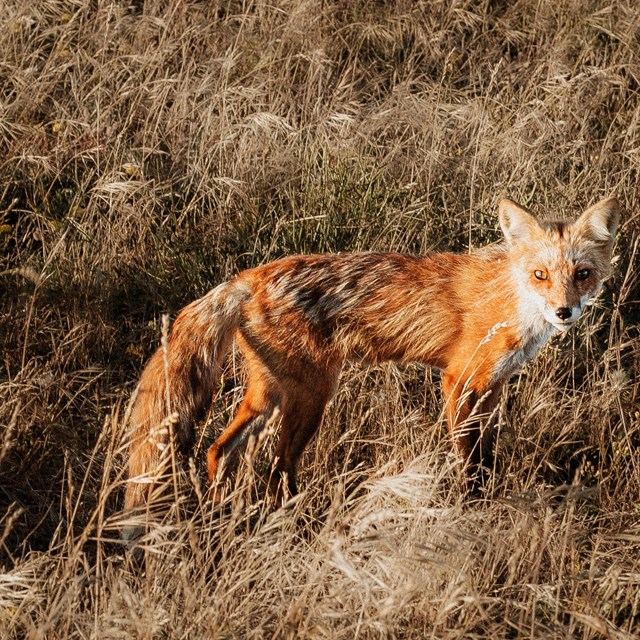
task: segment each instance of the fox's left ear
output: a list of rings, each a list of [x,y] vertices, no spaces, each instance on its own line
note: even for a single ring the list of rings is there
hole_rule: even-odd
[[[621,206],[616,197],[609,197],[589,207],[576,221],[573,226],[580,234],[597,243],[602,244],[612,245],[620,221],[621,213]]]

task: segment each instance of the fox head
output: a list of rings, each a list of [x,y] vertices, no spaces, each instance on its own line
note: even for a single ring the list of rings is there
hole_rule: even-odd
[[[528,322],[542,319],[557,329],[563,331],[569,329],[580,317],[588,301],[597,294],[603,281],[608,275],[613,242],[620,218],[620,205],[616,197],[609,197],[588,208],[576,221],[554,220],[538,221],[524,208],[508,199],[503,199],[499,205],[500,224],[507,243],[514,281],[518,289],[520,314],[527,316]]]

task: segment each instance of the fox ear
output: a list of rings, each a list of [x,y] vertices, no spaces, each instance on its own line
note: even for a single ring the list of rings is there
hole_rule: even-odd
[[[612,244],[620,221],[621,213],[621,207],[619,201],[614,197],[610,197],[602,200],[588,208],[578,219],[574,224],[574,228],[581,234],[598,243],[607,244]]]
[[[502,230],[506,240],[509,245],[520,244],[532,240],[534,236],[541,228],[535,218],[525,209],[511,200],[505,198],[500,201],[499,206],[499,219]]]

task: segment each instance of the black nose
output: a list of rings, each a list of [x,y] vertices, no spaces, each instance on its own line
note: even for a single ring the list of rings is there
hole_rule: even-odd
[[[567,307],[561,307],[556,309],[556,314],[561,320],[565,320],[571,317],[572,315],[572,309]]]

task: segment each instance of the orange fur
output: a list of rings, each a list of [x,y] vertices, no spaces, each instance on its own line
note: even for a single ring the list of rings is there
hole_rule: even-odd
[[[235,337],[249,370],[246,394],[234,419],[208,451],[208,476],[213,486],[224,479],[221,460],[233,461],[252,433],[259,433],[277,407],[283,415],[271,486],[276,492],[296,493],[296,466],[305,447],[318,428],[326,405],[333,395],[344,359],[355,359],[374,363],[385,361],[418,361],[441,369],[448,424],[458,449],[474,478],[488,458],[478,417],[492,409],[506,380],[535,354],[553,332],[570,328],[607,275],[614,236],[619,219],[619,203],[612,197],[591,207],[575,222],[537,222],[527,211],[507,199],[500,202],[500,221],[507,243],[466,255],[443,253],[416,257],[398,254],[372,253],[288,257],[244,272],[183,309],[175,321],[165,349],[159,349],[144,370],[132,408],[132,438],[126,505],[130,510],[145,504],[149,488],[163,469],[162,446],[168,439],[168,429],[156,429],[173,412],[176,435],[187,451],[193,439],[193,420],[210,406],[224,355]]]

